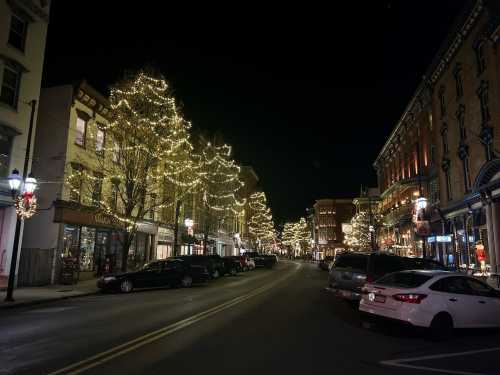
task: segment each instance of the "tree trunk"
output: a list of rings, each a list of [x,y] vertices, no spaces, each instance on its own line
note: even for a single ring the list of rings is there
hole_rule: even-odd
[[[180,209],[181,205],[181,201],[177,199],[175,209],[174,231],[174,236],[173,253],[174,257],[179,255],[178,246],[178,241],[179,223]]]
[[[208,228],[206,227],[204,232],[203,249],[203,255],[207,255],[207,250],[208,234]]]
[[[122,258],[121,271],[123,272],[127,272],[128,264],[128,256],[131,243],[133,238],[133,234],[129,232],[125,231],[122,246]]]

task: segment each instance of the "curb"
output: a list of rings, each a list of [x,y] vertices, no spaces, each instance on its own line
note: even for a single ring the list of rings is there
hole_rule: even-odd
[[[28,301],[9,303],[3,302],[5,303],[0,304],[0,311],[4,309],[8,310],[9,309],[13,309],[21,307],[27,307],[56,301],[61,300],[71,299],[99,294],[99,290],[94,292],[90,292],[74,295],[65,296],[49,298]]]

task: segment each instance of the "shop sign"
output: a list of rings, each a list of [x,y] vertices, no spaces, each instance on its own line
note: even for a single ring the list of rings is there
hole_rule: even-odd
[[[146,222],[138,222],[137,225],[137,231],[143,233],[156,235],[158,231],[158,226],[152,223]]]
[[[447,243],[451,243],[451,235],[443,235],[441,236],[436,236],[436,241],[438,242]]]
[[[56,207],[54,213],[54,222],[57,222],[69,224],[97,227],[118,228],[123,228],[123,226],[116,218],[101,212],[95,212],[69,207]]]
[[[429,236],[428,238],[427,236],[427,241],[428,243],[432,243],[436,242],[436,236]]]
[[[174,231],[171,229],[162,227],[158,227],[158,242],[172,243],[173,241],[174,235]]]

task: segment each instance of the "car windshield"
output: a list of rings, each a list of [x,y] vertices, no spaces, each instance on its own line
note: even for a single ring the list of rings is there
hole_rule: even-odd
[[[417,287],[421,285],[432,278],[432,275],[426,275],[418,273],[412,272],[397,272],[385,276],[376,281],[377,284],[405,288],[413,288]]]

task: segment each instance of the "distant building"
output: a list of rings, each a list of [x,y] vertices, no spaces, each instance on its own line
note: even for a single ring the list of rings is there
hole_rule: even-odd
[[[37,116],[47,31],[48,27],[50,1],[10,0],[0,0],[0,177],[1,181],[0,186],[0,287],[5,286],[10,268],[16,222],[16,215],[7,181],[7,177],[13,169],[17,169],[22,176],[26,150],[28,129],[33,108],[33,140],[36,129]],[[31,157],[28,167],[31,172]],[[37,171],[33,170],[36,178]],[[21,248],[22,240],[18,246]]]
[[[314,228],[315,250],[319,257],[333,256],[336,249],[341,249],[345,248],[344,242],[344,235],[342,232],[342,223],[350,221],[354,214],[355,208],[351,199],[319,199],[314,205]]]

